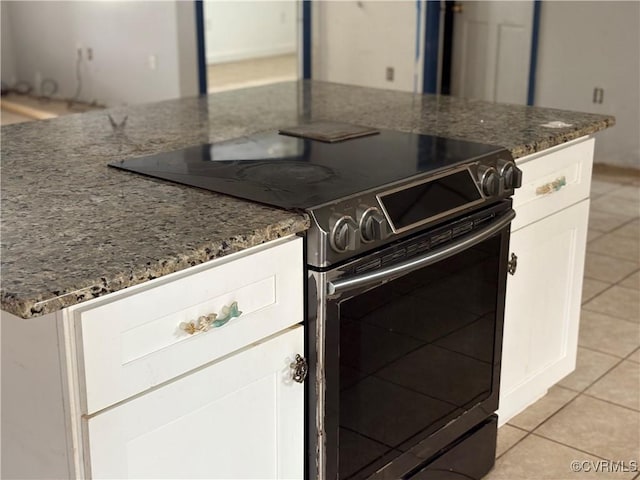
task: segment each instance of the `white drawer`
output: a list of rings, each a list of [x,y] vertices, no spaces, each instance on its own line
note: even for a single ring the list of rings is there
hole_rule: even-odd
[[[73,311],[76,324],[80,376],[86,395],[83,412],[90,414],[171,379],[284,329],[303,320],[303,255],[301,238],[292,238],[267,248],[258,248],[258,252],[221,258],[185,271],[164,281],[155,281],[147,288],[140,288],[129,294],[119,292]],[[221,318],[221,309],[236,301],[241,314],[221,326],[191,335],[180,328],[180,323],[194,321],[213,312]]]
[[[539,220],[589,197],[593,158],[594,138],[584,138],[560,147],[518,159],[516,163],[523,173],[522,187],[516,190],[513,200],[513,205],[517,215],[512,225],[512,231]]]

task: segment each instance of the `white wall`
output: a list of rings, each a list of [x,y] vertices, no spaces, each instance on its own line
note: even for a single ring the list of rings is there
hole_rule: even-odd
[[[8,84],[11,84],[15,82],[15,60],[13,54],[12,30],[11,25],[10,14],[7,1],[0,1],[0,15],[1,25],[0,29],[1,39],[1,73],[2,81]]]
[[[84,2],[47,1],[35,2],[8,1],[2,0],[3,11],[8,10],[11,23],[11,42],[17,80],[30,81],[37,90],[39,78],[53,78],[59,85],[58,95],[64,98],[73,98],[77,90],[76,67],[78,46],[83,47],[80,72],[82,81],[80,99],[110,105],[141,103],[197,94],[197,66],[195,50],[195,14],[192,2],[136,2],[118,1]],[[93,61],[87,58],[87,47],[93,50]],[[10,54],[3,41],[2,56]]]
[[[422,1],[419,17],[415,1],[332,1],[312,2],[312,34],[313,38],[312,53],[312,74],[314,79],[349,84],[409,91],[422,91],[423,48],[424,40],[424,14],[426,6]],[[418,41],[420,48],[419,57],[416,61],[416,39],[418,18],[421,25]],[[386,67],[394,68],[394,81],[386,80]]]
[[[598,113],[613,114],[616,118],[616,126],[597,134],[595,157],[596,162],[606,163],[620,166],[640,168],[640,2],[618,2],[614,1],[598,2],[578,2],[544,1],[541,8],[540,33],[535,104],[541,106]],[[594,104],[592,100],[594,87],[604,88],[604,100],[602,104]]]
[[[229,1],[207,0],[204,5],[206,52],[207,63],[219,63],[282,54],[295,53],[297,49],[297,4],[295,0],[266,1]]]

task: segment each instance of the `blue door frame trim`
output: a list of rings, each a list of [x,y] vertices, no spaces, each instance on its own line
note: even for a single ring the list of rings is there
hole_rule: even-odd
[[[425,12],[425,31],[424,38],[425,42],[424,55],[423,78],[423,93],[436,94],[438,90],[438,57],[439,43],[440,11],[440,0],[427,0]]]
[[[534,0],[534,9],[532,31],[532,39],[530,57],[529,79],[528,84],[527,105],[534,106],[536,80],[537,58],[538,52],[539,30],[541,4],[541,0]]]
[[[203,0],[195,0],[196,31],[197,51],[198,74],[199,94],[202,95],[207,95],[207,75],[205,51],[204,17]]]
[[[303,35],[302,44],[303,79],[311,79],[311,45],[312,41],[311,34],[311,17],[312,13],[311,6],[311,0],[303,0],[302,5],[302,17],[303,27],[302,37]]]

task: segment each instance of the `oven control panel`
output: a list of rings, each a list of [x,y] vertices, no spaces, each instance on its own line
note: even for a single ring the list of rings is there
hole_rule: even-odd
[[[315,267],[327,267],[359,254],[385,245],[391,242],[492,204],[511,196],[516,188],[520,187],[523,173],[517,168],[508,150],[503,150],[496,154],[440,171],[402,181],[338,200],[309,210],[313,225],[307,234],[308,244],[314,246],[308,249],[308,264]]]
[[[467,216],[455,221],[414,236],[407,240],[390,245],[375,253],[371,253],[344,266],[341,272],[355,275],[390,266],[409,259],[441,245],[468,234],[475,230],[482,228],[512,206],[510,200],[506,200],[498,204]]]

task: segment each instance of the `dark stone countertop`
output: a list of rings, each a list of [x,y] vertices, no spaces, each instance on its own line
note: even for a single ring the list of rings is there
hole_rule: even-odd
[[[280,237],[305,231],[309,224],[306,214],[276,209],[222,195],[155,180],[106,167],[108,162],[234,138],[244,135],[313,120],[331,120],[397,130],[446,136],[505,146],[517,158],[602,130],[614,124],[614,117],[541,108],[499,104],[441,96],[429,96],[309,81],[284,83],[193,98],[117,108],[1,127],[1,286],[0,297],[2,309],[24,318],[42,315]],[[557,120],[571,125],[563,128],[548,128],[541,125]],[[127,116],[123,129],[113,129],[108,114],[119,124]]]

